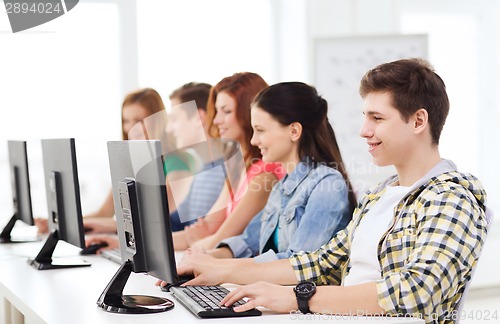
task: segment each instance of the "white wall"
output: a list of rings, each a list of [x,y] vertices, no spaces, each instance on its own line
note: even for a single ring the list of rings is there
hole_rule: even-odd
[[[47,214],[40,139],[49,138],[75,137],[79,168],[83,207],[87,210],[96,208],[107,192],[109,184],[109,170],[107,164],[106,141],[110,139],[120,139],[120,107],[122,95],[131,83],[138,83],[133,78],[138,65],[128,61],[123,52],[134,53],[134,50],[124,51],[120,45],[131,41],[130,35],[125,42],[121,42],[119,36],[120,25],[125,19],[120,16],[130,8],[126,5],[117,6],[115,0],[104,0],[99,2],[87,1],[65,15],[48,23],[27,31],[15,34],[11,33],[7,17],[4,12],[0,13],[0,85],[2,92],[0,99],[2,125],[0,129],[0,200],[0,218],[9,217],[12,211],[10,179],[7,166],[7,139],[27,140],[32,190],[33,208],[37,216],[43,216]]]
[[[457,162],[461,168],[473,172],[482,179],[492,198],[500,195],[500,187],[496,183],[500,178],[500,173],[494,166],[500,162],[500,153],[493,149],[492,143],[499,139],[500,132],[495,131],[494,124],[500,113],[500,101],[497,95],[500,85],[500,59],[498,54],[500,41],[500,24],[497,18],[500,11],[500,3],[496,1],[482,1],[480,7],[476,1],[426,1],[416,0],[400,1],[396,0],[368,1],[317,0],[308,2],[308,37],[311,45],[315,38],[408,33],[429,33],[429,58],[447,85],[452,106],[449,118],[443,134],[442,150],[445,156]],[[460,34],[464,30],[447,28],[447,25],[432,28],[428,27],[429,21],[420,23],[420,29],[405,24],[404,18],[415,14],[442,15],[443,23],[456,17],[469,19],[475,30],[466,35]],[[499,199],[493,199],[489,202],[496,209],[500,208]],[[465,50],[469,50],[472,54],[468,56],[460,55]],[[443,42],[443,40],[462,40],[462,42]],[[454,57],[464,58],[464,62],[454,59]],[[449,133],[447,129],[452,129],[454,133]],[[445,36],[440,30],[446,30]],[[472,56],[472,61],[465,60]],[[473,138],[473,143],[467,140]],[[465,107],[461,102],[466,101]],[[311,82],[315,78],[310,76]],[[313,65],[310,60],[307,64]]]
[[[440,147],[443,156],[453,160],[461,170],[474,173],[483,183],[488,193],[490,207],[500,214],[500,153],[497,148],[500,141],[500,133],[497,124],[500,119],[500,42],[500,1],[448,0],[435,1],[431,0],[383,0],[379,1],[363,0],[350,1],[336,0],[316,0],[307,2],[308,14],[307,25],[309,45],[313,44],[314,38],[407,33],[429,33],[429,59],[446,83],[451,103],[451,111],[443,132]],[[500,285],[500,276],[496,270],[500,266],[500,262],[494,251],[500,242],[500,222],[496,221],[490,234],[480,263],[473,282],[473,287],[480,288],[495,284]],[[314,76],[310,75],[310,81],[314,80]],[[413,24],[410,19],[416,20]],[[309,58],[313,57],[310,51]]]
[[[296,80],[313,83],[313,46],[315,38],[425,32],[429,34],[429,58],[448,86],[452,108],[443,136],[441,147],[444,156],[455,161],[462,170],[471,171],[482,180],[489,194],[490,207],[500,212],[500,153],[496,148],[500,142],[500,133],[496,124],[500,118],[500,1],[493,0],[269,0],[269,15],[251,11],[250,19],[235,7],[235,1],[205,0],[203,7],[197,7],[197,0],[189,0],[194,10],[202,8],[207,17],[194,15],[173,0],[124,1],[112,0],[82,0],[78,6],[65,16],[24,33],[11,34],[6,15],[0,12],[0,73],[2,124],[0,132],[0,167],[0,205],[4,206],[0,218],[5,218],[10,212],[10,193],[6,139],[26,139],[34,143],[30,156],[37,213],[45,212],[45,196],[41,176],[41,155],[37,142],[42,137],[76,136],[79,152],[79,166],[84,212],[89,211],[100,203],[107,186],[107,158],[104,144],[106,140],[119,138],[119,107],[124,93],[138,86],[162,87],[160,92],[165,98],[172,88],[199,75],[203,76],[199,81],[215,82],[233,70],[253,69],[264,74],[269,83]],[[169,49],[182,52],[198,36],[194,33],[184,40],[180,37],[170,38],[173,34],[182,33],[183,26],[168,26],[168,16],[177,15],[185,16],[187,22],[200,29],[202,48],[199,54],[200,61],[206,59],[206,51],[217,51],[221,59],[215,64],[197,64],[184,72],[171,73]],[[237,36],[237,30],[254,26],[257,34],[227,39],[225,28]],[[210,25],[210,18],[216,14],[229,19],[216,18],[223,23]],[[270,21],[269,32],[260,31],[257,26]],[[136,11],[151,17],[150,21],[135,18]],[[437,16],[442,15],[444,26],[433,27]],[[65,68],[56,73],[50,65],[62,64]],[[170,11],[158,11],[159,3]],[[465,26],[453,26],[457,21],[463,21]],[[105,10],[94,10],[100,3]],[[254,57],[241,56],[250,51]],[[240,56],[242,69],[236,65]],[[266,0],[260,0],[259,5],[265,6]],[[153,40],[145,41],[149,34]],[[423,17],[430,17],[416,24]]]

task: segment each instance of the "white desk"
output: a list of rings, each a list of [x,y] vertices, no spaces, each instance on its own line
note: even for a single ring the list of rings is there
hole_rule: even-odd
[[[114,323],[124,324],[129,323],[180,323],[184,324],[205,322],[209,323],[216,322],[235,323],[233,322],[260,323],[264,324],[295,323],[300,319],[307,320],[324,321],[325,319],[334,320],[334,316],[304,315],[297,317],[290,315],[276,315],[264,309],[264,316],[233,319],[210,319],[202,320],[193,315],[169,293],[162,292],[158,287],[154,286],[155,278],[141,274],[132,273],[123,293],[136,294],[143,294],[167,297],[175,303],[174,309],[163,313],[140,315],[130,315],[107,313],[96,305],[96,301],[118,268],[118,265],[99,256],[87,256],[81,257],[93,263],[91,267],[38,271],[27,263],[27,257],[35,257],[44,242],[8,244],[0,244],[0,304],[4,303],[3,312],[0,306],[0,323],[48,323],[52,324],[83,323],[87,324]],[[395,323],[424,323],[423,320],[399,318],[388,318],[352,317],[339,319],[343,323],[377,322],[384,321]],[[77,248],[60,241],[53,256],[76,256],[79,250]]]

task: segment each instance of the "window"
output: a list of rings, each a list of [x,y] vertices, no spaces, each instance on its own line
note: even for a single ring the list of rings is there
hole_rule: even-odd
[[[139,84],[144,87],[152,87],[158,90],[168,104],[168,94],[176,88],[189,81],[216,83],[226,76],[245,71],[259,73],[268,83],[272,83],[274,78],[272,33],[271,16],[271,8],[268,0],[194,0],[176,1],[142,0],[137,3],[138,20],[139,66]]]
[[[102,202],[109,189],[106,140],[121,138],[120,110],[122,97],[122,90],[119,67],[119,13],[117,4],[109,3],[79,3],[75,8],[59,18],[29,30],[14,34],[9,32],[0,33],[2,52],[0,67],[3,75],[0,79],[2,116],[0,159],[1,178],[10,181],[8,170],[7,139],[27,140],[34,214],[41,217],[47,213],[40,139],[49,138],[75,137],[81,188],[83,210],[95,209]],[[12,206],[10,185],[4,183],[0,188],[0,206]],[[1,29],[10,30],[8,20],[4,21],[2,16]]]

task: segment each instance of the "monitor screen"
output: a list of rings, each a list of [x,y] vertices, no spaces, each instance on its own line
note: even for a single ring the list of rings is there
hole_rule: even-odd
[[[78,247],[85,247],[80,195],[75,146],[75,139],[47,139],[42,141],[42,149],[48,213],[49,227],[51,232],[57,230],[59,234],[59,239],[63,240]]]
[[[121,296],[126,280],[131,272],[145,272],[159,279],[171,282],[178,282],[172,238],[170,228],[169,213],[160,141],[152,141],[148,140],[134,141],[128,141],[108,142],[108,150],[118,237],[120,242],[120,251],[123,264],[113,279],[98,300],[97,304],[107,311],[121,313],[144,313],[164,311],[169,309],[174,305],[168,299],[148,296]]]
[[[48,139],[42,140],[42,150],[48,213],[48,219],[50,234],[41,250],[35,259],[28,261],[39,270],[87,266],[91,264],[83,260],[72,260],[61,262],[61,258],[53,262],[52,255],[58,241],[62,240],[68,243],[81,248],[85,246],[79,187],[76,158],[75,141],[72,139]]]
[[[10,235],[16,221],[20,220],[29,225],[34,225],[32,210],[31,196],[27,154],[27,145],[25,141],[8,141],[9,164],[10,170],[14,214],[3,230],[0,234],[0,238],[1,242],[12,242]]]
[[[171,270],[175,268],[175,257],[168,251],[173,251],[173,244],[170,230],[169,213],[160,142],[143,140],[145,141],[126,141],[108,142],[108,151],[118,232],[122,261],[131,260],[137,260],[137,272],[145,272],[157,278],[174,283],[176,272]],[[135,186],[137,213],[130,216],[137,217],[137,220],[124,217],[122,205],[126,199],[125,189],[131,186]],[[126,236],[131,234],[130,230],[131,220],[141,225],[142,239],[132,246]],[[140,266],[142,262],[144,266]]]

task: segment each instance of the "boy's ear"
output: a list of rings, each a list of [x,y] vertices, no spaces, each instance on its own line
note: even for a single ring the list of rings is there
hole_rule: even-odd
[[[418,110],[417,110],[413,116],[413,120],[415,132],[415,134],[419,134],[423,132],[428,126],[428,113],[426,109],[422,108]]]
[[[202,126],[203,125],[205,125],[206,120],[206,116],[207,114],[205,110],[201,109],[197,109],[198,111]]]
[[[302,126],[300,123],[296,122],[293,123],[289,125],[290,133],[290,137],[292,142],[295,142],[299,140],[301,136],[302,132]]]

